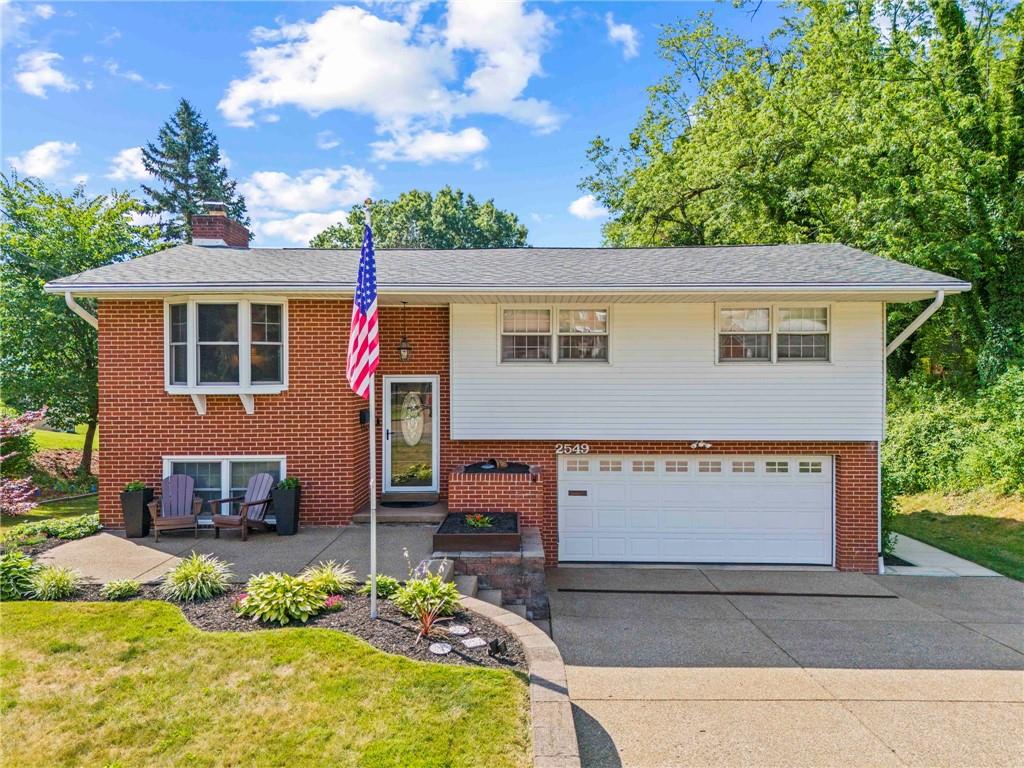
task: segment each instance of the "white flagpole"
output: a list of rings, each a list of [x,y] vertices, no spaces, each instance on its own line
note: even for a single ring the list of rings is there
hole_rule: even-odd
[[[370,375],[369,408],[369,442],[370,456],[369,460],[370,478],[369,489],[370,495],[370,617],[374,620],[378,618],[377,595],[377,574],[376,515],[377,501],[376,486],[376,439],[375,416],[375,373]],[[365,202],[365,222],[367,226],[371,226],[371,215],[370,211],[371,199],[367,198]]]

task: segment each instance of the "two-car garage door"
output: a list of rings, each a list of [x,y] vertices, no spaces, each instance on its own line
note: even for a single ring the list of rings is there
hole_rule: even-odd
[[[832,564],[833,477],[831,456],[680,456],[586,455],[559,458],[559,559],[571,561]]]

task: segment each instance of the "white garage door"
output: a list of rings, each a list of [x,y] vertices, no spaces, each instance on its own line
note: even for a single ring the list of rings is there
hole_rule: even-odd
[[[559,558],[563,561],[593,561],[832,564],[832,458],[823,456],[644,456],[588,455],[559,458]]]

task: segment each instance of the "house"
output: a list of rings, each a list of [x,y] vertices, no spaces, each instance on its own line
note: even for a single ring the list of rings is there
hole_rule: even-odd
[[[377,252],[382,359],[377,375],[379,487],[384,494],[435,494],[458,510],[513,510],[542,532],[546,562],[611,561],[815,564],[868,573],[879,569],[879,445],[885,430],[886,303],[933,300],[911,331],[948,295],[970,290],[962,281],[836,244],[671,248],[544,248],[447,251],[381,250]],[[351,394],[344,367],[358,252],[343,250],[249,248],[246,229],[219,214],[196,217],[195,242],[54,281],[45,286],[92,322],[75,297],[98,298],[102,522],[121,526],[118,492],[126,481],[141,480],[154,486],[168,473],[189,473],[209,500],[236,494],[256,470],[298,476],[303,484],[303,524],[345,525],[368,503],[369,435],[365,401]],[[466,475],[461,467],[490,457],[528,464],[527,475]]]

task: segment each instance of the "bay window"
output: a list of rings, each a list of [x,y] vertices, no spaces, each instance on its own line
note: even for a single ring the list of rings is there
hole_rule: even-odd
[[[191,297],[167,301],[165,315],[165,363],[167,388],[171,393],[192,394],[267,394],[282,391],[287,385],[287,305],[286,300]]]

